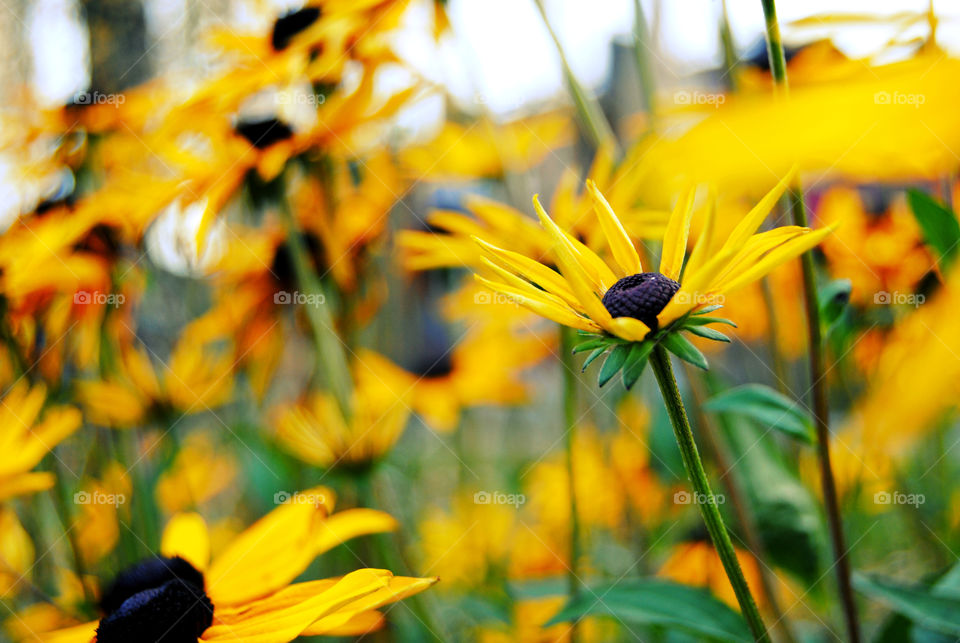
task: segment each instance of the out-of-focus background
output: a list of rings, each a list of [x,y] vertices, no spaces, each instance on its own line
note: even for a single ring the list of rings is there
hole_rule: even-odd
[[[940,642],[960,636],[957,605],[960,498],[956,409],[960,338],[956,325],[957,163],[960,153],[960,4],[948,1],[785,1],[776,3],[786,55],[789,94],[771,78],[761,0],[324,0],[310,3],[249,0],[1,0],[0,5],[0,382],[3,392],[0,457],[0,601],[9,640],[46,640],[46,633],[101,618],[98,598],[118,572],[162,548],[165,527],[186,513],[203,516],[215,555],[259,518],[295,504],[299,491],[323,487],[338,503],[352,525],[282,582],[334,577],[368,566],[441,581],[411,598],[302,634],[403,641],[649,641],[748,640],[730,584],[702,526],[661,397],[648,373],[627,393],[617,381],[599,389],[594,365],[566,361],[557,326],[477,284],[471,273],[487,270],[473,236],[550,263],[530,200],[537,193],[555,218],[595,250],[598,226],[582,186],[588,177],[605,193],[646,262],[659,256],[667,218],[686,188],[697,187],[690,247],[715,207],[717,228],[727,233],[770,188],[797,166],[812,227],[838,226],[815,251],[818,310],[823,314],[833,458],[864,640]],[[736,323],[729,345],[697,340],[711,365],[706,375],[677,362],[678,380],[744,571],[777,642],[846,640],[812,437],[806,320],[799,263],[793,260],[728,299],[722,312]],[[606,588],[559,616],[573,587]],[[764,226],[789,223],[779,206]]]

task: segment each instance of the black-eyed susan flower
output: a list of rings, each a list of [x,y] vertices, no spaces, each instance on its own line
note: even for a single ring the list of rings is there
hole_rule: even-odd
[[[0,445],[3,455],[0,461],[0,501],[21,495],[49,489],[54,483],[54,475],[49,472],[35,472],[31,471],[54,447],[77,430],[81,424],[81,414],[77,409],[66,406],[49,407],[43,412],[47,389],[41,384],[31,387],[24,381],[20,381],[7,392],[0,405]]]
[[[333,395],[322,392],[313,392],[297,404],[283,405],[274,410],[277,435],[282,445],[295,456],[314,465],[325,468],[341,467],[346,468],[367,467],[385,455],[401,436],[410,414],[409,402],[392,394],[384,395],[384,388],[370,386],[370,380],[364,379],[360,386],[355,386],[349,417],[345,417]]]
[[[555,224],[534,196],[534,204],[542,225],[553,238],[552,251],[559,273],[528,257],[476,238],[485,255],[484,262],[491,275],[476,277],[490,288],[556,322],[579,330],[586,339],[576,350],[592,350],[587,363],[610,351],[600,373],[601,385],[622,369],[626,386],[634,384],[654,347],[659,344],[686,360],[706,369],[706,358],[678,331],[686,331],[711,339],[730,341],[708,324],[731,322],[703,315],[721,306],[726,296],[766,275],[774,268],[813,247],[829,233],[830,228],[816,231],[797,226],[785,226],[762,232],[756,232],[791,180],[792,173],[771,190],[737,225],[724,240],[715,234],[711,211],[693,250],[687,255],[687,244],[694,199],[693,190],[683,196],[673,211],[663,238],[663,247],[658,271],[644,271],[637,251],[616,214],[593,183],[587,183],[607,245],[609,262]]]
[[[359,635],[381,627],[385,621],[377,608],[422,591],[437,579],[398,577],[383,569],[361,569],[338,578],[290,584],[321,553],[355,536],[391,530],[397,525],[389,515],[370,509],[357,509],[331,514],[333,495],[322,487],[291,496],[286,502],[236,537],[221,553],[211,559],[211,540],[205,521],[197,514],[177,514],[164,530],[160,554],[121,572],[101,594],[102,619],[38,636],[38,640],[62,643],[104,643],[140,641],[234,641],[282,643],[304,635]]]

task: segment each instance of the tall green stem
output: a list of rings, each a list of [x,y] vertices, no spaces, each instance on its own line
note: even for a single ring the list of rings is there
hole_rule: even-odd
[[[694,490],[696,503],[736,596],[743,615],[756,641],[769,643],[770,639],[743,573],[708,480],[693,435],[666,350],[660,346],[656,346],[651,357],[651,365],[659,386],[664,403],[671,421],[684,464]]]
[[[574,330],[565,326],[561,326],[561,365],[563,372],[563,403],[566,459],[570,518],[570,532],[568,578],[570,600],[578,597],[581,587],[579,572],[580,546],[580,530],[578,506],[576,493],[574,457],[577,417],[577,379],[572,351],[575,343]],[[574,638],[574,632],[570,632],[571,638]]]
[[[851,580],[851,574],[830,453],[829,409],[819,306],[816,289],[815,270],[813,255],[809,251],[801,257],[805,304],[809,339],[809,356],[811,384],[813,400],[813,417],[818,439],[818,456],[822,489],[835,562],[836,575],[849,639],[852,643],[857,643],[861,640],[858,616]],[[769,60],[774,80],[779,90],[785,93],[788,88],[785,59],[774,0],[761,0],[765,17]],[[807,227],[808,221],[801,188],[798,183],[789,193],[790,212],[795,225]]]
[[[586,135],[597,148],[606,145],[616,148],[617,144],[612,129],[595,97],[588,93],[579,82],[574,74],[561,44],[547,17],[542,0],[536,0],[536,4],[541,14],[544,23],[557,49],[567,84]]]
[[[287,229],[287,240],[297,281],[306,296],[304,308],[311,328],[318,362],[316,370],[324,372],[327,387],[333,394],[345,416],[351,413],[350,392],[352,382],[344,350],[334,327],[326,295],[318,277],[308,257],[308,252],[300,230],[292,213],[284,202],[279,208],[282,219]]]

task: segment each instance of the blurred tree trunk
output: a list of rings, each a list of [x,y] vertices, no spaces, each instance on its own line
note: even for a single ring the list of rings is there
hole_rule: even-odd
[[[91,74],[90,92],[115,93],[150,79],[152,68],[149,52],[147,23],[143,3],[139,0],[83,0],[90,42]]]

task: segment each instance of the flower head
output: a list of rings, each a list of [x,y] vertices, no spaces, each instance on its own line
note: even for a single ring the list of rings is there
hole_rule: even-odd
[[[517,252],[503,249],[474,237],[485,253],[484,263],[492,276],[476,276],[482,283],[546,317],[590,336],[577,350],[593,350],[588,362],[613,349],[601,372],[601,385],[622,369],[628,388],[639,376],[654,345],[660,343],[679,356],[705,369],[706,359],[679,331],[683,330],[712,339],[730,341],[722,334],[707,325],[731,321],[703,316],[706,312],[719,308],[727,295],[765,276],[776,267],[815,246],[831,229],[813,230],[798,226],[785,226],[758,233],[758,229],[792,179],[792,172],[762,199],[722,240],[715,231],[713,210],[708,208],[706,221],[689,257],[686,252],[694,201],[694,191],[684,194],[671,214],[663,239],[663,246],[658,271],[644,271],[639,256],[622,223],[594,183],[586,183],[609,251],[607,261],[572,235],[558,227],[534,195],[534,205],[542,225],[553,239],[552,252],[559,272]]]

